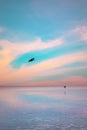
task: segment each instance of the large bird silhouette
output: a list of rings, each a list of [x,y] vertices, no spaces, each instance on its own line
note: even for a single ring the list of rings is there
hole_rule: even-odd
[[[30,62],[31,62],[35,60],[35,58],[32,58],[27,61]]]

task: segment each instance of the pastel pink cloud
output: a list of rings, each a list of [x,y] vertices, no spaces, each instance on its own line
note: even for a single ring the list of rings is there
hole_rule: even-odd
[[[80,38],[80,40],[87,42],[87,26],[78,26],[80,27],[76,27],[75,30],[74,28],[72,32],[78,34]]]

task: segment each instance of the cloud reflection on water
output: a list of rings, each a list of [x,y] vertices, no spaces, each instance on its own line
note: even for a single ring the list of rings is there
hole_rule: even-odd
[[[83,89],[70,88],[66,90],[66,94],[65,95],[65,90],[62,88],[11,88],[13,89],[9,88],[3,88],[2,90],[1,88],[0,95],[0,100],[4,101],[5,102],[9,105],[15,107],[13,106],[20,107],[26,107],[30,106],[32,107],[36,105],[36,107],[38,107],[37,104],[39,104],[39,108],[42,104],[42,106],[46,106],[44,105],[51,107],[55,106],[59,108],[60,106],[62,107],[66,106],[69,107],[73,106],[72,107],[76,106],[76,105],[81,107],[82,104],[87,105],[83,103],[86,102],[87,102],[86,93],[87,89],[83,90]]]
[[[85,88],[67,88],[66,90],[66,94],[63,92],[65,91],[64,88],[55,88],[49,87],[51,88],[2,88],[0,92],[0,130],[3,129],[7,130],[10,129],[16,130],[24,129],[22,130],[28,129],[35,130],[33,129],[39,130],[37,129],[44,130],[46,129],[51,130],[52,128],[52,130],[56,129],[60,130],[64,129],[64,130],[68,129],[71,130],[75,129],[76,130],[87,130],[84,128],[87,128],[87,103],[87,89]]]

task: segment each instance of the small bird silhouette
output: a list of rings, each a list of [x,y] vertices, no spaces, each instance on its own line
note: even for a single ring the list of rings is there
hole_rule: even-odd
[[[35,58],[32,58],[27,61],[30,62],[31,62],[35,60]]]
[[[66,85],[63,87],[66,88]]]

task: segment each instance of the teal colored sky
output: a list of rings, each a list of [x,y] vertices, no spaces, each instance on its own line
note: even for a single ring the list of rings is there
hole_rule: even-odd
[[[73,86],[87,86],[87,29],[87,0],[31,0],[0,0],[0,59],[1,63],[0,74],[2,77],[0,80],[0,86],[38,86],[60,86],[66,84]],[[28,63],[28,60],[34,56],[35,61]]]

